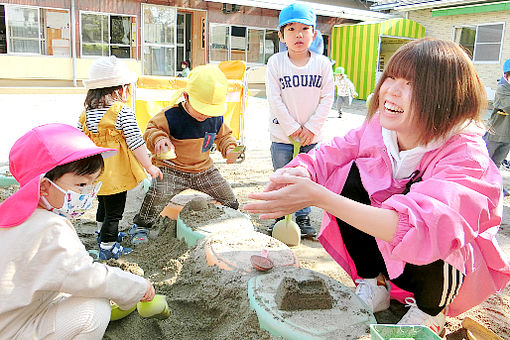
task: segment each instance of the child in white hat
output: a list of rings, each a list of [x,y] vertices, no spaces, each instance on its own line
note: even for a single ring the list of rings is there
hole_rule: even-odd
[[[100,179],[103,183],[98,195],[99,204],[96,215],[96,221],[102,226],[98,237],[99,251],[100,260],[117,259],[122,255],[131,252],[131,248],[125,248],[120,245],[121,238],[118,232],[118,225],[122,217],[125,206],[127,191],[137,186],[146,176],[144,169],[153,177],[163,177],[158,167],[152,165],[133,110],[126,104],[131,84],[137,80],[137,75],[129,70],[124,62],[114,56],[98,58],[92,65],[89,71],[89,79],[83,82],[88,91],[84,104],[85,109],[80,118],[78,128],[82,130],[99,146],[118,149],[117,155],[105,160],[105,169]]]
[[[0,339],[101,339],[110,319],[110,299],[116,302],[121,309],[128,310],[139,301],[151,301],[155,295],[152,283],[144,278],[98,262],[93,262],[68,219],[82,215],[90,207],[100,185],[97,180],[104,167],[103,158],[114,157],[115,149],[98,147],[78,129],[64,124],[48,124],[32,129],[14,143],[9,155],[9,166],[11,172],[20,185],[20,189],[0,205],[0,279]]]

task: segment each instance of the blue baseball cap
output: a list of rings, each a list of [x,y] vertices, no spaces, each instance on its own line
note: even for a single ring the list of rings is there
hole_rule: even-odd
[[[308,5],[300,3],[294,3],[286,7],[281,10],[279,17],[278,29],[282,26],[293,22],[297,22],[306,25],[313,26],[315,29],[316,23],[316,15],[312,9]]]
[[[509,71],[510,71],[510,59],[508,59],[504,62],[503,69],[503,73],[505,73]]]

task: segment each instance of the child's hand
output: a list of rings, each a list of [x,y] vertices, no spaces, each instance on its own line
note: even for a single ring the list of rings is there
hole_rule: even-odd
[[[163,153],[169,151],[175,151],[175,148],[171,142],[170,139],[166,138],[161,138],[155,145],[155,154],[158,154]]]
[[[235,162],[244,151],[244,146],[237,146],[239,147],[235,147],[228,150],[226,154],[226,162],[227,164],[231,164]]]
[[[304,146],[308,145],[312,143],[315,136],[314,133],[313,133],[305,127],[302,127],[302,131],[299,137],[301,141],[301,145]]]
[[[302,133],[302,129],[304,128],[301,127],[298,129],[293,133],[289,136],[292,140],[296,141],[300,141],[300,134]]]
[[[162,180],[163,179],[163,175],[161,171],[158,166],[152,165],[147,169],[147,171],[152,178],[154,178],[158,177]]]
[[[144,302],[149,301],[150,301],[154,298],[155,294],[155,290],[152,284],[149,280],[146,280],[148,286],[146,291],[144,295],[140,301]]]

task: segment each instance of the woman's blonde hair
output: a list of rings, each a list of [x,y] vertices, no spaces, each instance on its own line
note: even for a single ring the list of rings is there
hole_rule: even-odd
[[[487,101],[485,89],[471,61],[464,50],[457,44],[453,42],[429,38],[423,38],[406,44],[398,49],[390,59],[380,79],[376,85],[368,110],[367,121],[376,114],[379,107],[379,94],[381,86],[388,77],[403,78],[412,83],[411,116],[417,128],[418,143],[424,145],[436,138],[444,137],[454,128],[468,122],[474,122],[481,126],[483,125],[481,116],[482,112],[487,106]]]

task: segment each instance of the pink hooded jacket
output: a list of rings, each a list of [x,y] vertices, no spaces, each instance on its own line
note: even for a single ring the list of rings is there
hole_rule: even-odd
[[[500,225],[502,212],[501,177],[498,170],[489,157],[480,132],[461,132],[448,139],[441,147],[425,153],[418,167],[422,181],[412,184],[409,194],[401,195],[408,180],[395,180],[392,176],[392,165],[383,140],[381,126],[377,115],[357,129],[352,130],[344,137],[338,137],[307,154],[301,154],[286,166],[303,166],[310,172],[312,180],[339,194],[342,190],[353,161],[359,169],[362,182],[369,195],[372,206],[395,210],[399,216],[398,226],[392,242],[376,240],[386,264],[390,279],[398,277],[403,271],[405,264],[424,265],[441,259],[455,267],[466,275],[462,286],[457,296],[449,306],[448,315],[455,316],[480,303],[491,294],[504,288],[510,280],[510,268],[507,257],[500,249],[495,237]],[[344,245],[335,217],[325,211],[319,236],[319,240],[325,249],[353,279],[359,278],[353,262]],[[401,301],[412,294],[392,285],[392,297]]]

